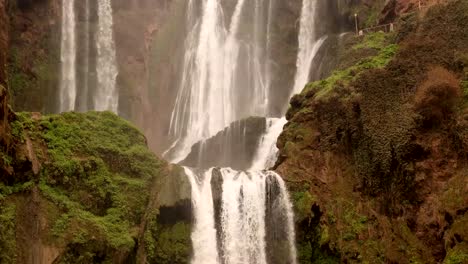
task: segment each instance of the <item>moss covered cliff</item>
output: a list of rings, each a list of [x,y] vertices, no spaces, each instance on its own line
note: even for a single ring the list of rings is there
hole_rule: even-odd
[[[177,212],[179,204],[188,204],[190,189],[179,189],[169,195],[163,190],[173,185],[183,186],[172,181],[183,181],[180,177],[180,170],[158,159],[147,149],[145,137],[132,125],[109,112],[91,112],[86,114],[68,113],[61,115],[42,116],[35,113],[17,113],[12,123],[13,149],[2,157],[9,173],[0,179],[0,263],[30,263],[30,259],[39,259],[44,263],[94,263],[109,262],[116,263],[143,262],[146,258],[149,263],[186,263],[191,250],[189,240],[191,216],[176,217],[169,223],[162,220],[168,216],[159,210],[171,210]],[[180,247],[174,247],[174,243],[180,243]],[[175,256],[177,261],[171,262]]]
[[[468,30],[468,2],[460,0],[432,7],[426,12],[403,16],[399,23],[399,31],[394,34],[375,33],[361,37],[347,36],[337,69],[328,78],[308,85],[301,94],[293,98],[287,116],[289,121],[277,144],[281,151],[276,170],[287,179],[292,190],[297,214],[299,249],[301,263],[466,263],[468,256],[467,240],[468,166],[467,78]]]

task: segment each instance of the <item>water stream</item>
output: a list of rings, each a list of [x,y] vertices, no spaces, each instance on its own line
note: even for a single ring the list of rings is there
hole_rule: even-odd
[[[98,20],[97,26],[93,25],[91,30],[90,11],[94,6],[94,1],[86,0],[76,4],[74,0],[62,0],[61,56],[61,75],[59,93],[59,112],[98,110],[98,111],[109,110],[117,113],[119,97],[116,87],[116,80],[118,72],[114,39],[113,32],[113,16],[111,4],[111,0],[102,0],[96,1]],[[90,48],[96,48],[97,54],[95,69],[90,69]],[[77,21],[78,17],[76,7],[77,4],[84,4],[82,9],[84,20],[80,25]],[[91,80],[90,75],[97,71],[97,85],[90,85]],[[90,33],[95,30],[95,43],[90,43]],[[92,98],[92,105],[87,103],[89,98]],[[77,58],[82,58],[81,63],[77,63]],[[83,32],[83,36],[79,37],[79,32]],[[83,26],[77,29],[78,25]],[[80,79],[79,85],[76,83]]]
[[[74,110],[75,107],[76,91],[76,26],[74,6],[75,0],[62,0],[62,11],[61,42],[61,49],[60,53],[61,63],[61,75],[59,87],[60,100],[59,101],[59,112],[62,112]]]
[[[97,70],[98,84],[94,96],[94,109],[99,111],[108,110],[117,113],[118,107],[118,93],[116,87],[116,80],[118,72],[117,67],[115,48],[113,33],[113,20],[112,9],[110,0],[98,0],[98,15],[99,19],[97,37],[97,51],[98,55],[97,62]]]

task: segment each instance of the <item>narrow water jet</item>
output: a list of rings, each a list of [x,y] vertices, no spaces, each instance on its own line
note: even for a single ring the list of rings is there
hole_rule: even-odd
[[[79,95],[77,95],[79,99],[78,106],[78,111],[85,112],[89,110],[88,102],[89,90],[89,85],[90,63],[90,5],[89,0],[84,0],[84,10],[85,14],[84,15],[84,38],[81,45],[84,45],[83,60],[82,81],[82,85],[81,90]]]
[[[61,64],[61,74],[59,88],[60,101],[59,102],[59,112],[63,112],[70,111],[75,109],[76,92],[76,22],[74,6],[75,2],[74,0],[62,0],[62,15],[61,38],[61,48],[60,52]]]
[[[320,38],[316,29],[318,21],[315,20],[318,18],[318,0],[303,0],[300,22],[300,29],[298,38],[299,44],[299,51],[297,57],[296,68],[296,74],[292,94],[300,93],[309,80],[313,60],[326,38],[326,36]]]
[[[97,76],[98,83],[94,97],[94,109],[100,111],[108,110],[117,113],[118,111],[118,92],[116,88],[116,78],[118,73],[113,32],[113,18],[111,2],[110,0],[98,0],[98,16],[99,20],[98,24],[97,41],[97,51],[98,55],[97,62]]]
[[[281,133],[284,126],[287,122],[286,118],[271,118],[267,120],[267,130],[262,136],[258,145],[255,156],[251,166],[250,170],[261,170],[270,168],[273,166],[277,159],[278,148],[276,147],[277,139]]]
[[[211,187],[212,170],[209,170],[204,173],[197,175],[191,169],[184,167],[187,176],[191,184],[192,190],[192,203],[195,220],[191,237],[194,251],[194,253],[191,264],[219,264],[219,259],[217,248],[218,248],[217,244],[212,194]]]

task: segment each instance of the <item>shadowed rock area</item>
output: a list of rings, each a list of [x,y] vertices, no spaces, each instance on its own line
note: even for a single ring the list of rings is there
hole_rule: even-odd
[[[214,167],[230,167],[237,170],[247,169],[251,166],[261,137],[266,129],[266,118],[253,117],[235,122],[213,137],[198,143],[193,146],[191,151],[187,157],[179,164],[186,166],[204,169]]]

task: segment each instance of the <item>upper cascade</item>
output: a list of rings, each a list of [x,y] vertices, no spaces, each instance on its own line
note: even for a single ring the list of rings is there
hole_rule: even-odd
[[[269,47],[270,33],[267,29],[272,20],[269,16],[274,0],[237,1],[233,10],[229,9],[221,0],[203,0],[199,1],[191,0],[188,4],[188,8],[186,22],[189,27],[189,32],[185,41],[185,53],[180,86],[173,110],[170,125],[170,133],[174,141],[173,146],[165,153],[165,157],[174,162],[179,162],[187,156],[192,145],[199,141],[213,136],[233,122],[251,116],[268,116],[269,72]],[[224,14],[232,14],[228,20],[224,18]]]

